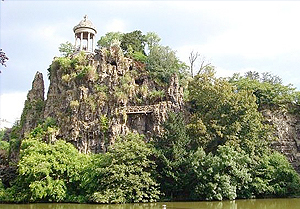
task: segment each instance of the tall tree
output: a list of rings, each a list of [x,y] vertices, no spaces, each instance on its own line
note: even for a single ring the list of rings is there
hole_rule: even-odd
[[[194,147],[191,146],[191,140],[186,132],[185,123],[183,116],[180,112],[179,114],[173,113],[169,113],[167,121],[163,124],[164,132],[163,136],[158,136],[153,139],[153,143],[156,151],[155,156],[157,167],[157,177],[160,184],[162,192],[165,194],[166,198],[176,199],[177,198],[184,199],[189,197],[191,189],[191,180],[192,176],[190,173],[190,167],[191,165],[189,161],[190,152]]]
[[[159,82],[163,84],[168,84],[168,83],[170,79],[173,74],[184,74],[187,67],[187,66],[178,59],[175,52],[171,48],[167,46],[156,45],[151,48],[151,49],[147,59],[146,69],[149,71],[151,76],[154,80]]]
[[[147,43],[149,51],[152,47],[153,47],[159,44],[159,43],[161,39],[156,33],[152,32],[148,32],[145,36],[145,42]]]
[[[189,126],[191,134],[198,139],[199,145],[201,145],[207,149],[212,151],[217,149],[217,146],[228,143],[238,145],[248,153],[256,152],[264,148],[266,143],[269,139],[270,129],[263,121],[262,115],[258,111],[258,107],[256,103],[256,98],[251,91],[243,90],[237,91],[234,86],[224,79],[215,77],[215,72],[213,68],[207,68],[202,73],[196,76],[189,84],[189,99],[191,103],[193,112]]]

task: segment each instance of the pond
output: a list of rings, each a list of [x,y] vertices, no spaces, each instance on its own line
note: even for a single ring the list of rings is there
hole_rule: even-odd
[[[56,203],[52,204],[47,203],[31,204],[0,204],[0,209],[164,209],[163,205],[166,205],[166,209],[295,209],[300,208],[300,198],[292,198],[288,199],[258,199],[246,200],[224,201],[218,201],[206,202],[208,201],[200,202],[162,202],[158,203],[138,204],[127,204],[111,205],[89,204],[60,204]]]

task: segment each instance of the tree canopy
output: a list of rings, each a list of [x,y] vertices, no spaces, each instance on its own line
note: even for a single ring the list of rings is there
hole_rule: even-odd
[[[259,148],[264,147],[271,135],[271,130],[269,126],[264,123],[262,115],[258,110],[255,97],[251,91],[245,90],[236,91],[235,87],[225,79],[221,78],[216,78],[214,69],[211,67],[207,67],[202,73],[195,76],[189,85],[189,97],[192,107],[192,112],[190,124],[188,126],[190,131],[197,140],[200,145],[209,150],[215,150],[216,146],[226,144],[226,143],[238,145],[247,152],[251,152],[259,150]]]
[[[248,71],[250,72],[246,72],[244,76],[240,76],[239,74],[236,74],[230,78],[229,77],[229,82],[235,86],[239,91],[246,90],[251,91],[256,97],[256,101],[259,107],[266,106],[273,107],[284,106],[288,104],[299,104],[299,92],[291,84],[287,85],[283,85],[282,79],[277,76],[267,72],[260,75],[258,72]]]

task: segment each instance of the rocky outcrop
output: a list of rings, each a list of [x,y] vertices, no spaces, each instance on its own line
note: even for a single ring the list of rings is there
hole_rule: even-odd
[[[125,134],[131,131],[144,134],[148,140],[155,134],[161,134],[161,125],[166,118],[169,111],[183,111],[183,90],[179,83],[178,78],[175,74],[171,79],[169,85],[163,86],[156,83],[152,80],[146,71],[143,63],[137,62],[124,56],[122,51],[118,46],[114,46],[109,49],[99,49],[95,55],[89,54],[78,54],[68,60],[68,58],[56,58],[52,64],[50,71],[50,84],[45,105],[44,118],[51,117],[56,119],[59,128],[59,132],[56,138],[62,138],[74,144],[82,153],[95,152],[93,153],[105,152],[108,146],[113,143],[116,137],[121,134]],[[139,109],[144,108],[152,109],[149,111],[137,111],[133,112],[128,110]]]
[[[26,101],[25,102],[23,112],[22,114],[20,124],[21,122],[21,136],[22,136],[27,132],[28,132],[37,126],[38,123],[42,120],[43,120],[44,108],[44,82],[42,73],[38,72],[37,72],[34,79],[32,83],[32,89],[28,92]]]
[[[275,109],[271,110],[269,109],[265,109],[261,112],[268,122],[270,124],[274,125],[276,130],[275,132],[277,140],[272,143],[273,148],[285,155],[291,163],[297,172],[300,173],[300,117],[296,114],[292,114],[283,109]]]

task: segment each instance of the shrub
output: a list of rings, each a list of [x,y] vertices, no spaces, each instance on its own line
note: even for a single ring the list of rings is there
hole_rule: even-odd
[[[150,146],[144,142],[142,137],[136,134],[129,134],[118,138],[114,145],[111,146],[108,152],[104,155],[99,154],[95,156],[94,161],[89,169],[86,173],[88,175],[87,179],[88,181],[83,183],[92,194],[90,197],[91,201],[101,203],[121,203],[144,202],[153,202],[158,200],[160,193],[158,189],[158,185],[155,181],[152,173],[154,170],[154,162],[149,159],[153,151]]]

